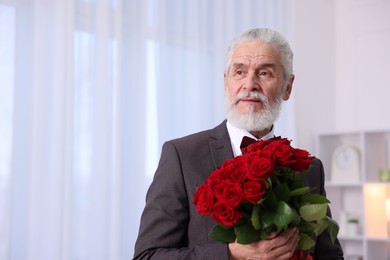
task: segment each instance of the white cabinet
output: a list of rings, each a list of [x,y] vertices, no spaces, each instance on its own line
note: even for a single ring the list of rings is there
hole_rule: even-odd
[[[369,131],[323,134],[319,135],[316,141],[316,156],[322,160],[325,170],[327,196],[330,200],[333,217],[340,225],[340,232],[338,237],[344,249],[345,259],[384,260],[390,259],[390,235],[389,231],[390,207],[390,130],[388,131]],[[333,156],[343,145],[358,150],[358,167],[348,166],[348,162],[353,164],[353,160],[348,161],[348,155]],[[345,165],[334,168],[337,159],[345,161]],[[340,174],[352,175],[344,179]]]

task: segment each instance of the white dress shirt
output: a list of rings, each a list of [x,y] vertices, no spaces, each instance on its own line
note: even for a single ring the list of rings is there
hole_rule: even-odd
[[[266,140],[274,137],[274,134],[273,125],[270,132],[261,138],[259,139],[254,136],[246,130],[239,128],[238,128],[227,121],[227,128],[232,146],[234,157],[238,156],[242,154],[240,147],[242,140],[243,137],[246,136],[256,140]]]

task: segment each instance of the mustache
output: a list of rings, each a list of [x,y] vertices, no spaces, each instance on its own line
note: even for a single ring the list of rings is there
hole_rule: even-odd
[[[236,96],[234,101],[237,103],[241,100],[244,99],[249,99],[247,98],[253,99],[257,101],[259,101],[265,104],[268,104],[269,102],[268,98],[264,95],[261,93],[257,91],[240,91]]]

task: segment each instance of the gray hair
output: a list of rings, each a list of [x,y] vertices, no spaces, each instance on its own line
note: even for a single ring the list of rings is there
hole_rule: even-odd
[[[293,73],[293,53],[287,40],[279,32],[266,28],[257,28],[246,31],[239,36],[233,40],[227,50],[225,60],[225,69],[226,73],[228,73],[234,49],[241,43],[249,42],[255,40],[259,40],[263,42],[271,45],[279,51],[284,72],[284,78],[286,82]]]

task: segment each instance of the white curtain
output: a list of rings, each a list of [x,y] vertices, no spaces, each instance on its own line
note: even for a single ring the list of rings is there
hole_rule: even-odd
[[[0,259],[24,260],[83,259],[131,259],[146,191],[158,161],[161,145],[166,140],[215,126],[224,119],[223,90],[223,73],[224,53],[229,41],[239,33],[251,27],[272,27],[290,37],[291,11],[290,1],[260,0],[0,0]],[[277,131],[294,138],[293,109],[286,109],[279,121]]]

